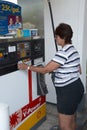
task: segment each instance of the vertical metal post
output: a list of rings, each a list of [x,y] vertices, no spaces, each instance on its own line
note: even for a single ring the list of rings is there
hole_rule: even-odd
[[[50,12],[51,20],[52,24],[52,28],[54,36],[55,38],[54,30],[55,32],[54,25],[53,16],[52,11],[51,4],[50,0],[47,0]],[[58,51],[58,46],[57,48],[56,40],[54,38],[55,43],[56,51]]]

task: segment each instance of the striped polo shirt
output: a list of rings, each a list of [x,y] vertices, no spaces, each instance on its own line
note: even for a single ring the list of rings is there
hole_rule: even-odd
[[[54,83],[56,87],[62,87],[67,85],[73,82],[78,79],[80,74],[79,70],[80,62],[80,58],[79,54],[75,48],[72,44],[66,44],[62,49],[57,52],[52,60],[53,61],[61,65],[59,68],[54,71],[55,73],[55,78]]]

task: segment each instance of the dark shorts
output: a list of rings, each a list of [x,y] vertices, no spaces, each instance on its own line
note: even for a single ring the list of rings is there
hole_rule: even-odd
[[[57,100],[57,106],[58,112],[62,114],[71,115],[75,113],[80,102],[83,96],[84,92],[84,87],[80,79],[79,77],[79,79],[68,85],[63,87],[54,87],[56,88]]]

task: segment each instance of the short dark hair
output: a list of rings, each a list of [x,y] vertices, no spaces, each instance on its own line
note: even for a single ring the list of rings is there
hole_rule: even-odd
[[[65,43],[67,44],[68,43],[72,44],[72,40],[71,39],[73,35],[73,32],[71,26],[65,23],[60,23],[58,27],[56,27],[55,31],[55,35],[57,35],[61,37],[59,38],[65,39]]]

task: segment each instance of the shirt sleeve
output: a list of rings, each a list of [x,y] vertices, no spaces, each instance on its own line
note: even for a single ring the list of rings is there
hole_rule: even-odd
[[[52,61],[56,62],[61,65],[64,65],[67,60],[67,56],[65,52],[62,50],[61,50],[57,52],[53,58]]]

